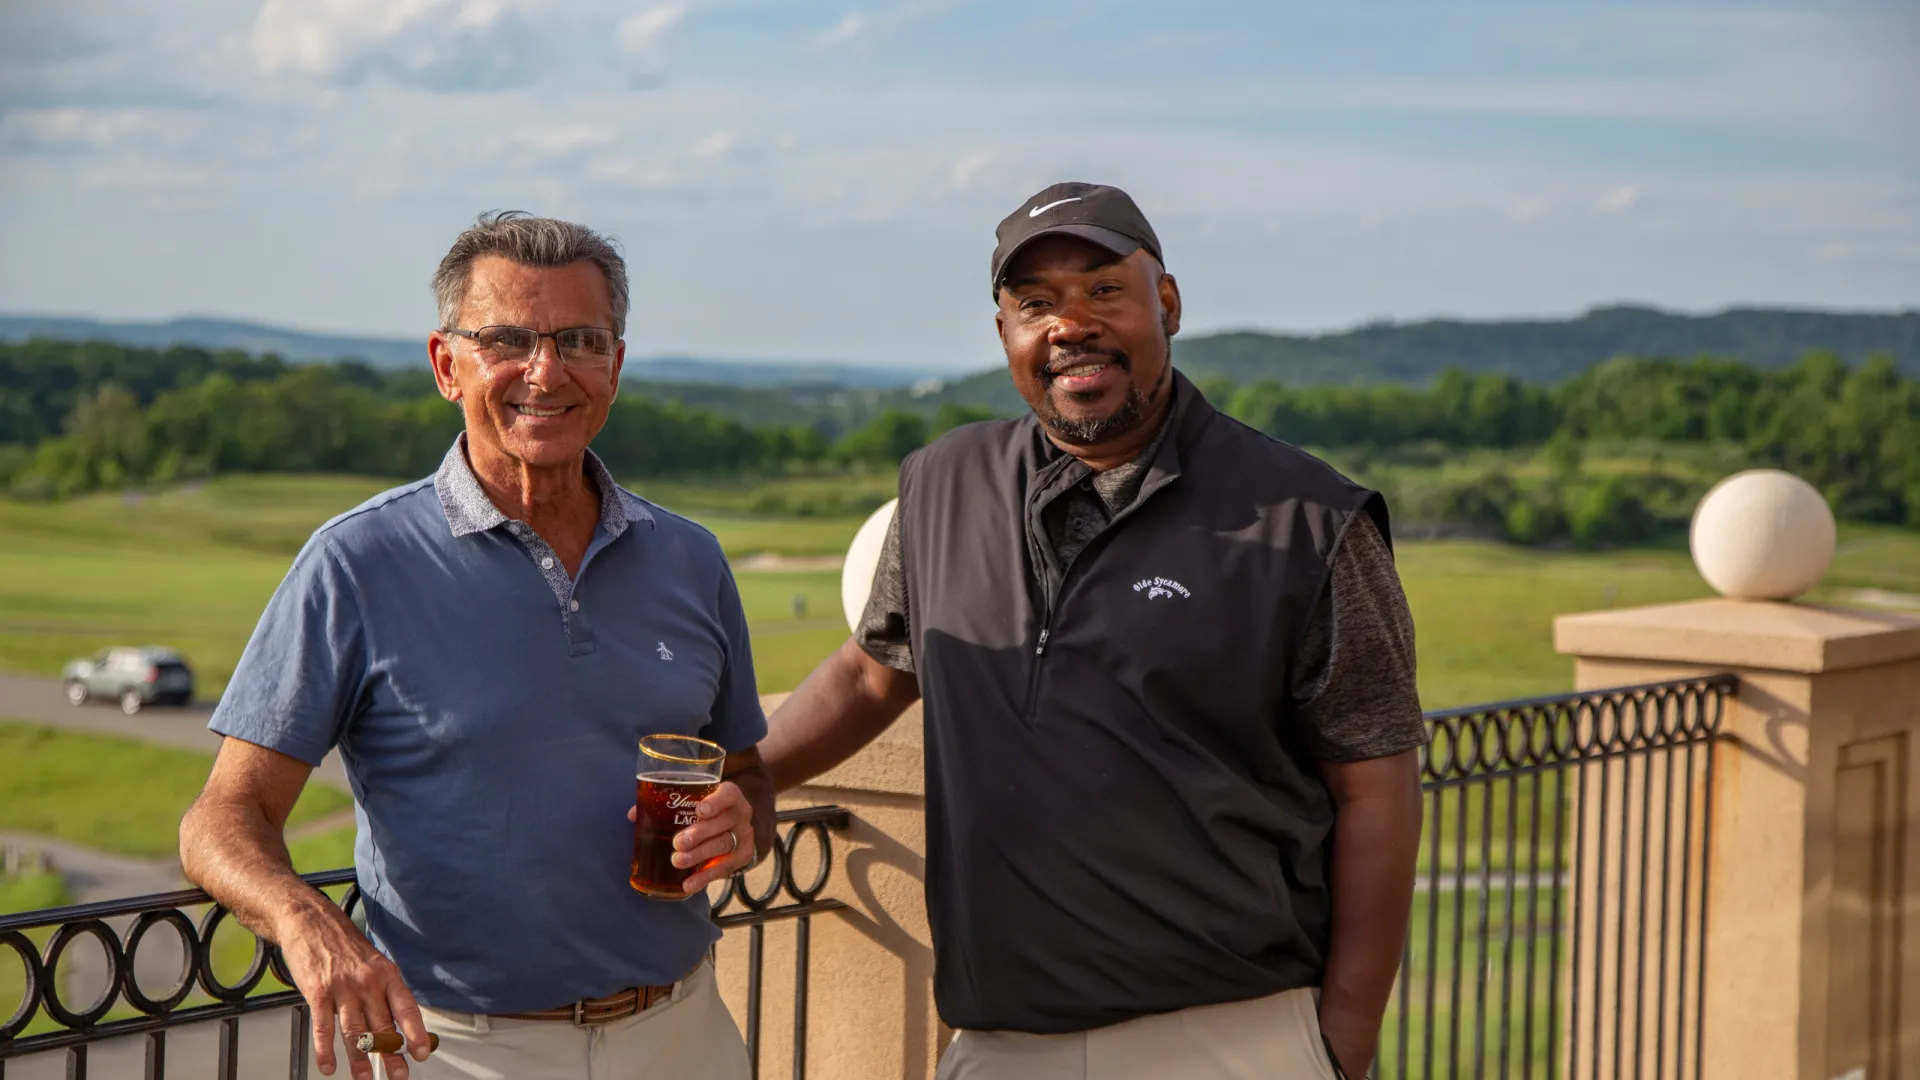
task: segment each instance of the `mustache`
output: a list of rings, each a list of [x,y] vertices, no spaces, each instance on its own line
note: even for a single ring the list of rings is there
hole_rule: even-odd
[[[1051,351],[1048,362],[1043,370],[1045,375],[1052,377],[1076,366],[1089,363],[1110,363],[1119,366],[1125,371],[1131,371],[1131,359],[1125,351],[1076,347],[1072,348],[1057,348]]]

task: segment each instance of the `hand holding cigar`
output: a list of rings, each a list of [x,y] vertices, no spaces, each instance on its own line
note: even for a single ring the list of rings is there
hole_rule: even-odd
[[[397,1031],[378,1033],[364,1033],[358,1036],[354,1044],[356,1049],[363,1053],[397,1054],[403,1052],[405,1045],[405,1037]],[[439,1042],[437,1034],[429,1033],[427,1037],[429,1053],[437,1049]]]

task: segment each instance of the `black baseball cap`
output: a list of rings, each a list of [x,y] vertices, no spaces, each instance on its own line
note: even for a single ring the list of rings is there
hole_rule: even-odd
[[[1110,186],[1075,182],[1053,184],[1033,196],[1001,222],[995,232],[998,242],[992,257],[992,288],[997,296],[1006,267],[1027,244],[1048,235],[1069,235],[1086,240],[1124,257],[1142,248],[1164,264],[1156,234],[1135,203],[1124,191]]]

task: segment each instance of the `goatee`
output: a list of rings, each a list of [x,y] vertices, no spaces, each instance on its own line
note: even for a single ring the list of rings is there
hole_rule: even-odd
[[[1063,442],[1078,446],[1096,445],[1129,433],[1141,425],[1145,412],[1145,402],[1137,387],[1130,386],[1126,398],[1118,409],[1104,417],[1080,419],[1071,419],[1061,414],[1054,406],[1050,395],[1043,399],[1043,406],[1036,411],[1036,416],[1049,431]]]

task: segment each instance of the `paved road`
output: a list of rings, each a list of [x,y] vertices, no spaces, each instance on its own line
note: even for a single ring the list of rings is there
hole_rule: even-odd
[[[195,750],[210,754],[218,751],[222,738],[206,729],[212,707],[198,704],[184,708],[150,708],[130,717],[123,715],[113,703],[92,703],[78,708],[67,704],[58,680],[0,675],[0,717],[8,717],[77,730],[89,730]],[[337,751],[329,755],[315,772],[315,777],[345,790],[349,786]]]

